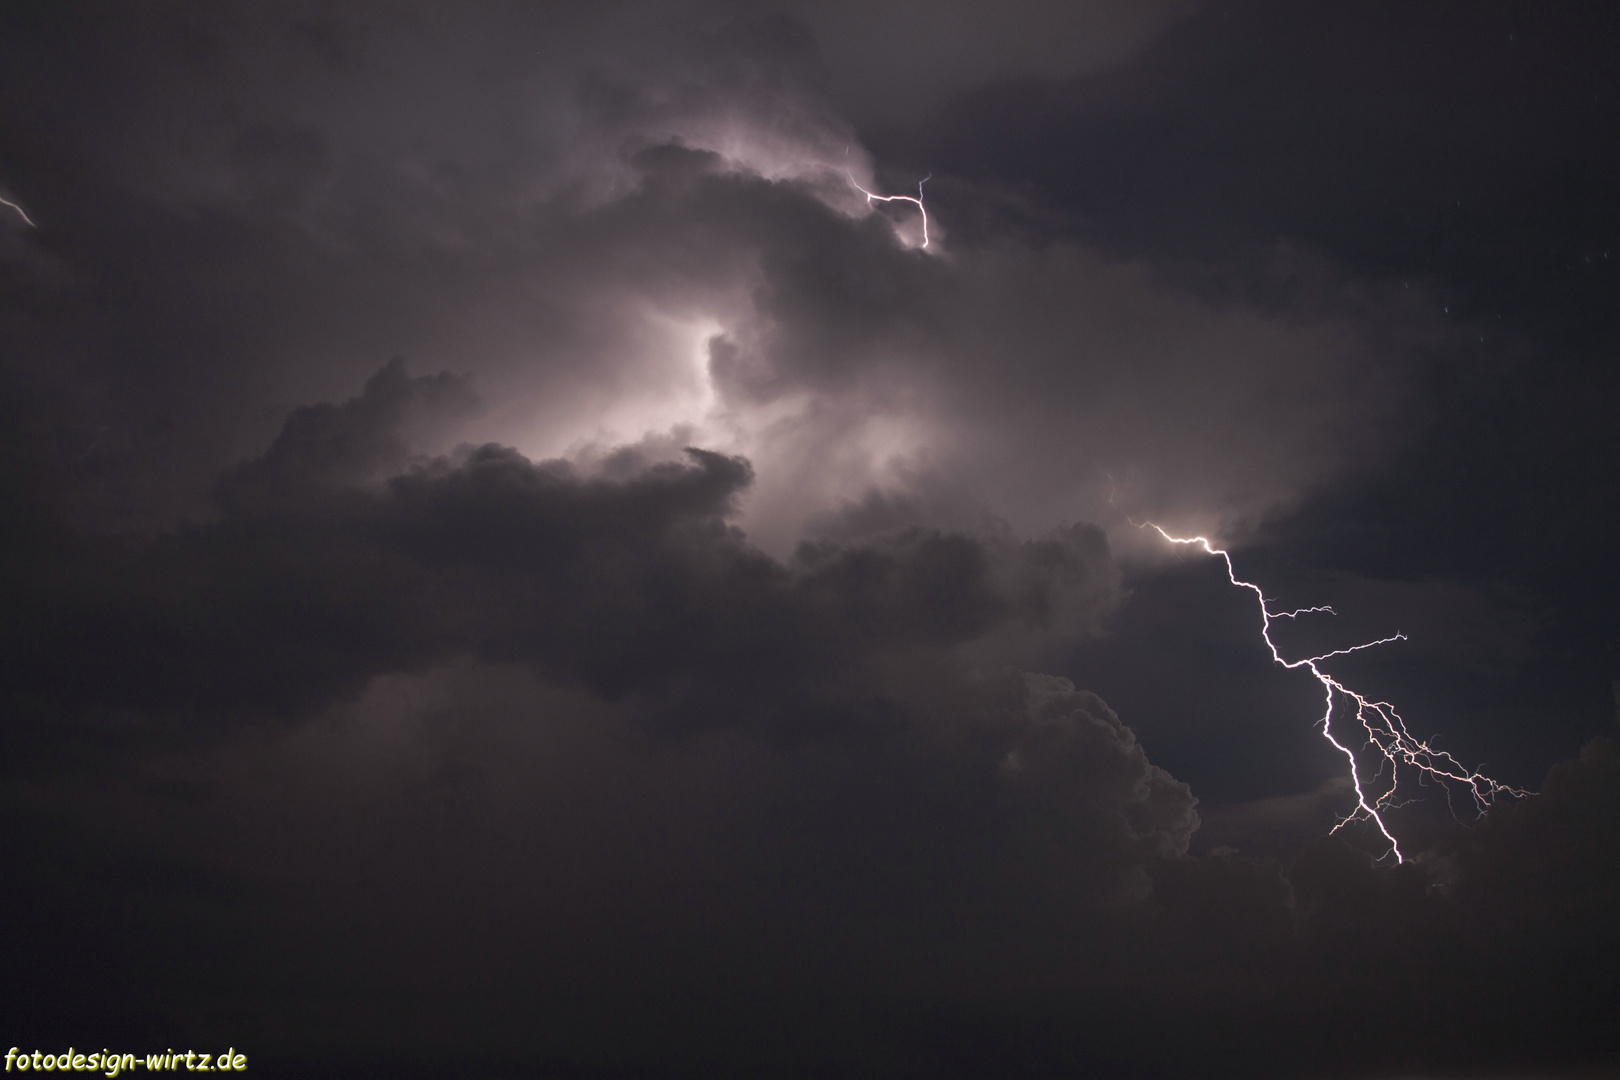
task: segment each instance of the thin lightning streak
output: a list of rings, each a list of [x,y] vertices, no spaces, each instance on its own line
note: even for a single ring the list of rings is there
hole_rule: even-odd
[[[32,221],[21,206],[0,196],[0,203],[13,209],[22,219],[25,223],[31,227],[37,228],[37,224]]]
[[[1328,653],[1309,658],[1305,663],[1313,663],[1337,656],[1346,655],[1361,651],[1381,645],[1388,644],[1398,641],[1407,640],[1406,635],[1398,632],[1394,635],[1384,638],[1332,651]]]
[[[1330,614],[1337,614],[1331,606],[1323,605],[1301,609],[1291,612],[1272,613],[1271,618],[1287,618],[1294,619],[1307,614],[1324,612]]]
[[[1215,547],[1205,537],[1176,538],[1156,524],[1145,522],[1171,544],[1200,546],[1207,554],[1223,559],[1231,584],[1254,593],[1262,614],[1262,636],[1275,662],[1288,669],[1306,669],[1322,685],[1326,709],[1317,723],[1327,741],[1346,758],[1358,806],[1335,825],[1333,832],[1356,820],[1371,821],[1389,844],[1387,855],[1393,855],[1398,863],[1405,861],[1398,842],[1380,813],[1404,804],[1395,800],[1399,785],[1398,767],[1403,763],[1440,782],[1450,800],[1451,782],[1466,786],[1482,814],[1500,793],[1525,797],[1529,792],[1503,784],[1467,768],[1449,754],[1412,735],[1393,706],[1386,702],[1373,701],[1349,689],[1317,666],[1323,660],[1406,639],[1403,633],[1304,659],[1286,661],[1269,635],[1273,620],[1333,610],[1325,606],[1273,613],[1259,585],[1238,579],[1229,552]],[[1390,768],[1390,786],[1380,795],[1370,796],[1364,786],[1354,751],[1334,737],[1331,726],[1336,696],[1354,702],[1356,717],[1367,733],[1367,746],[1376,747]]]
[[[866,197],[869,203],[876,201],[906,201],[915,204],[921,213],[923,232],[921,247],[925,249],[929,246],[929,235],[928,218],[923,200],[923,185],[931,178],[931,174],[918,183],[918,196],[895,195],[887,196],[874,194],[863,187],[854,179],[852,174],[846,173],[852,185]]]

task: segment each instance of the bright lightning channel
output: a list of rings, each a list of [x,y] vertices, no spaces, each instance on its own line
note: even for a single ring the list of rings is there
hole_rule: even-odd
[[[923,199],[923,185],[931,178],[931,174],[918,182],[918,196],[914,197],[907,195],[879,195],[867,190],[858,183],[851,174],[846,173],[852,185],[866,197],[869,204],[873,202],[907,201],[916,205],[921,214],[923,233],[921,247],[925,249],[929,246],[928,218]]]
[[[37,228],[37,224],[32,221],[21,206],[7,199],[0,197],[0,203],[14,210],[22,219],[25,223],[31,227]]]
[[[1230,554],[1201,536],[1186,538],[1172,536],[1155,523],[1145,522],[1171,544],[1200,546],[1207,554],[1223,559],[1232,585],[1252,592],[1259,603],[1262,620],[1262,636],[1275,662],[1287,669],[1305,669],[1321,684],[1325,699],[1325,710],[1317,724],[1326,740],[1346,758],[1358,806],[1338,821],[1332,833],[1355,821],[1371,822],[1390,845],[1384,857],[1392,855],[1398,863],[1405,860],[1398,842],[1385,821],[1382,812],[1402,804],[1394,801],[1400,783],[1399,766],[1404,764],[1439,782],[1450,800],[1453,783],[1467,787],[1481,815],[1501,793],[1523,798],[1531,793],[1498,782],[1477,771],[1466,768],[1451,755],[1412,735],[1394,707],[1387,702],[1373,701],[1347,688],[1317,666],[1325,660],[1406,639],[1403,633],[1303,659],[1286,661],[1269,635],[1273,620],[1321,612],[1334,613],[1332,607],[1322,606],[1273,613],[1260,586],[1237,578]],[[1335,738],[1331,729],[1335,701],[1342,698],[1354,704],[1356,718],[1367,732],[1367,747],[1375,747],[1384,759],[1375,775],[1382,775],[1386,764],[1390,771],[1389,787],[1380,795],[1370,796],[1363,782],[1354,750]]]

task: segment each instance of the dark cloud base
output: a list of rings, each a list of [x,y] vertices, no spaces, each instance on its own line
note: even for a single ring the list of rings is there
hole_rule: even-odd
[[[429,981],[400,981],[364,992],[319,979],[264,978],[278,943],[220,932],[221,912],[267,905],[174,867],[153,867],[143,896],[125,868],[77,883],[77,904],[40,911],[41,891],[9,909],[8,925],[32,931],[10,960],[28,978],[11,984],[6,1014],[37,1041],[84,1042],[86,1029],[107,1042],[252,1045],[255,1065],[285,1075],[827,1076],[1112,1076],[1602,1075],[1620,1052],[1607,1022],[1615,999],[1614,868],[1620,756],[1610,743],[1555,771],[1543,800],[1500,814],[1444,855],[1443,868],[1380,869],[1334,841],[1320,843],[1288,869],[1235,857],[1157,864],[1152,898],[1124,912],[1088,916],[1088,932],[1110,935],[1051,985],[899,994],[864,985],[805,990],[788,978],[764,988],[672,980],[652,962],[623,981],[524,991],[498,982],[447,993]],[[857,963],[872,941],[835,934],[836,961]],[[393,943],[404,953],[447,947],[441,939]],[[31,861],[14,841],[6,852],[8,868]],[[336,936],[366,934],[360,923],[325,928]],[[825,927],[810,923],[802,931],[820,940]]]

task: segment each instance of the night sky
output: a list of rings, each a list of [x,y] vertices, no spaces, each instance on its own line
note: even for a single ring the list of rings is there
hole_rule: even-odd
[[[243,1052],[254,1075],[386,1077],[1591,1078],[1620,1070],[1620,8],[1608,3],[1110,1],[169,3],[15,3],[0,9],[0,995],[0,1051]],[[1288,661],[1403,636],[1320,664],[1342,687],[1388,706],[1486,793],[1384,761],[1340,692],[1324,738],[1322,685],[1271,660],[1257,599],[1195,545],[1173,545],[1146,523],[1223,548],[1279,613],[1270,636]]]

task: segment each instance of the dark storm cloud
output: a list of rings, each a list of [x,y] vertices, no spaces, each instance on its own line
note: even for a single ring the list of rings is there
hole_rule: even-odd
[[[19,144],[64,181],[42,186],[51,249],[83,277],[53,302],[82,316],[70,340],[24,342],[25,355],[73,366],[79,387],[59,406],[86,435],[61,464],[69,495],[99,520],[166,522],[187,511],[217,467],[258,451],[297,402],[338,397],[365,375],[355,358],[404,352],[433,367],[476,372],[493,410],[468,435],[547,457],[710,419],[761,473],[745,513],[750,532],[776,553],[789,551],[806,516],[939,472],[1027,532],[1103,512],[1111,473],[1144,510],[1248,521],[1378,454],[1373,434],[1405,397],[1412,351],[1437,331],[1383,296],[1352,312],[1202,297],[1150,266],[1069,244],[950,241],[951,216],[1000,218],[995,197],[941,175],[951,213],[935,215],[944,261],[901,250],[844,174],[869,177],[869,156],[833,106],[843,84],[817,60],[816,21],[754,15],[705,22],[612,7],[555,22],[496,5],[484,21],[414,8],[385,13],[360,5],[336,15],[235,8],[133,14],[82,41],[47,23],[11,69]],[[1175,13],[1097,7],[1058,20],[1093,19],[1082,53],[1130,55],[1103,42],[1144,42]],[[48,93],[58,68],[105,55],[120,120],[78,124],[83,92]],[[914,39],[950,72],[973,23],[943,13]],[[1003,24],[1015,44],[1054,11]]]
[[[543,688],[513,669],[466,667],[378,682],[349,718],[278,740],[143,761],[121,785],[32,786],[30,828],[8,846],[14,917],[76,931],[33,936],[16,955],[43,973],[9,1012],[50,1031],[52,1014],[86,1016],[73,965],[96,962],[107,997],[92,1014],[110,1029],[251,1037],[267,1061],[428,1071],[484,1054],[491,1074],[555,1066],[680,1075],[772,1068],[788,1075],[858,1074],[880,1059],[903,1075],[981,1075],[993,1066],[1037,1074],[1060,1068],[1113,1076],[1314,1075],[1326,1059],[1353,1076],[1417,1067],[1560,1071],[1617,1050],[1602,1018],[1614,993],[1615,749],[1601,745],[1548,780],[1542,800],[1502,810],[1427,867],[1382,868],[1334,839],[1289,866],[1235,856],[1165,860],[1185,838],[1190,799],[1150,767],[1096,699],[1038,678],[979,697],[1001,702],[992,723],[873,747],[769,748],[728,734],[680,749],[648,743],[609,708]],[[122,854],[70,866],[40,859],[21,838]],[[40,911],[68,900],[97,931]],[[203,988],[186,971],[216,971]]]
[[[1620,1058],[1610,1024],[1618,953],[1612,744],[1556,767],[1541,794],[1463,830],[1431,816],[1400,818],[1407,865],[1375,864],[1350,830],[1322,839],[1349,805],[1341,760],[1312,728],[1317,687],[1277,670],[1258,639],[1253,597],[1129,527],[1147,513],[1237,540],[1239,562],[1281,605],[1335,603],[1345,614],[1286,631],[1298,650],[1405,629],[1410,646],[1356,657],[1345,677],[1533,786],[1582,723],[1516,673],[1558,647],[1572,684],[1611,690],[1581,658],[1602,651],[1548,616],[1546,583],[1590,579],[1589,608],[1607,599],[1593,559],[1610,531],[1602,441],[1589,439],[1612,395],[1574,361],[1543,381],[1544,330],[1557,311],[1481,340],[1490,314],[1457,283],[1479,284],[1526,249],[1432,245],[1402,186],[1422,173],[1435,192],[1491,160],[1487,134],[1431,138],[1424,79],[1451,80],[1445,116],[1467,118],[1471,65],[1448,61],[1444,21],[1370,5],[1314,17],[1249,4],[168,5],[7,10],[0,36],[0,180],[42,223],[0,226],[0,889],[20,1038],[249,1045],[261,1067],[319,1075],[1371,1076],[1475,1068],[1565,1071]],[[1474,222],[1505,216],[1541,236],[1521,193],[1557,194],[1546,176],[1606,176],[1603,153],[1560,143],[1540,96],[1533,127],[1557,152]],[[869,203],[853,185],[909,193],[924,174],[933,242],[925,252],[915,206]],[[1501,504],[1555,462],[1591,482]],[[1557,221],[1607,221],[1586,178]],[[1565,341],[1599,340],[1610,317],[1589,301]]]
[[[1129,4],[1098,2],[1049,3],[1044,0],[1025,0],[993,5],[897,0],[880,4],[833,2],[788,5],[813,29],[831,89],[844,113],[866,126],[895,127],[928,122],[958,94],[985,84],[1034,78],[1060,79],[1117,68],[1201,6],[1185,0],[1152,0]]]
[[[792,732],[845,709],[880,717],[895,709],[878,671],[906,653],[934,653],[984,638],[1001,627],[1054,631],[1055,613],[1090,605],[1090,624],[1111,599],[1105,540],[1081,528],[1040,543],[995,542],[914,527],[859,545],[805,544],[787,566],[754,549],[727,520],[753,475],[746,461],[691,449],[688,464],[654,464],[619,481],[581,478],[567,462],[533,463],[511,449],[488,445],[410,464],[403,430],[451,419],[469,406],[466,386],[447,376],[411,380],[397,360],[373,378],[359,399],[297,410],[266,454],[229,472],[215,488],[216,518],[165,538],[109,537],[39,557],[43,564],[15,572],[14,685],[22,698],[102,711],[132,709],[171,713],[309,709],[380,674],[467,657],[523,664],[614,699],[630,694],[669,695],[683,728],[741,725]]]

